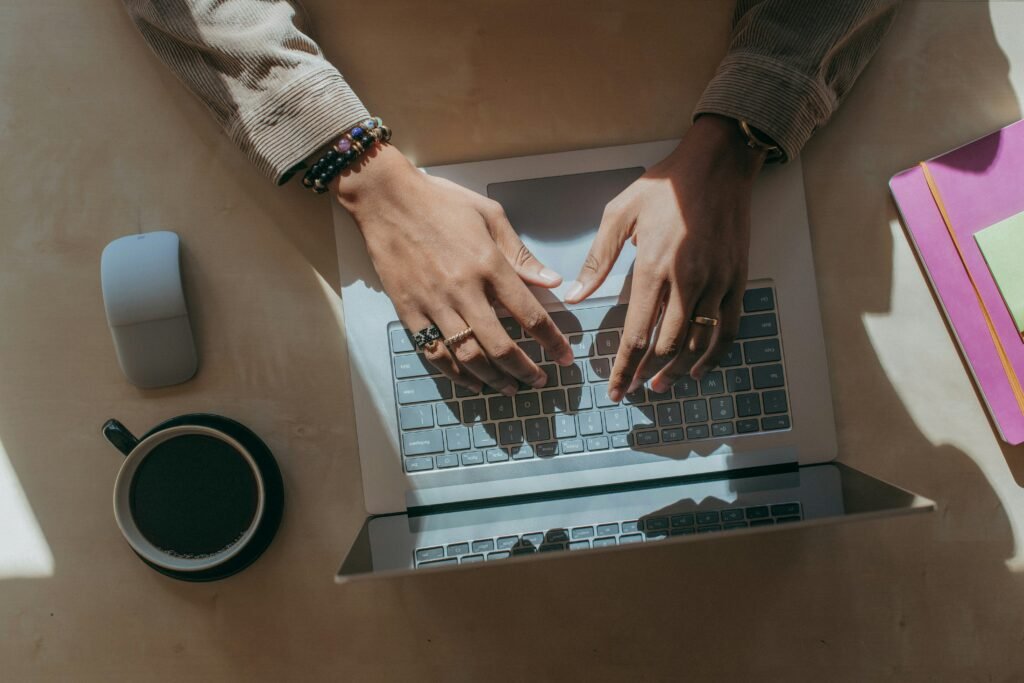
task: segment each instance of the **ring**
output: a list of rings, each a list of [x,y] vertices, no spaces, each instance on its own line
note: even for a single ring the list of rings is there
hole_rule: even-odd
[[[455,344],[467,338],[473,334],[472,327],[468,327],[456,334],[444,339],[443,343],[447,348],[451,348]]]
[[[433,324],[415,333],[413,336],[414,343],[419,350],[431,349],[434,342],[438,341],[442,338],[442,334],[438,327]]]
[[[717,327],[719,324],[719,320],[716,318],[697,315],[693,317],[691,322],[702,325],[707,325],[711,327]]]

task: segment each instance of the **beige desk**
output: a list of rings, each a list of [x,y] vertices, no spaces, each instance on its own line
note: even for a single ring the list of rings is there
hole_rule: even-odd
[[[200,107],[149,53],[115,0],[10,0],[0,7],[0,577],[0,681],[269,680],[652,680],[1007,681],[1024,679],[1024,579],[1018,541],[1024,531],[1024,451],[999,447],[896,220],[885,184],[892,172],[1020,117],[1024,6],[1016,3],[911,3],[837,118],[807,147],[804,168],[844,461],[936,499],[940,508],[932,516],[649,549],[600,562],[570,561],[463,575],[420,576],[353,588],[332,586],[331,577],[363,518],[329,206],[294,187],[276,190],[247,167]],[[717,3],[480,3],[372,2],[381,25],[353,31],[328,0],[308,3],[320,35],[352,38],[324,42],[370,106],[392,120],[403,148],[424,163],[680,135],[697,94],[723,48],[729,12]],[[174,414],[206,410],[232,415],[258,431],[280,459],[289,501],[277,542],[257,564],[236,578],[209,586],[177,583],[151,572],[131,555],[112,521],[109,492],[121,457],[98,436],[101,422],[114,415],[138,431]],[[98,258],[106,241],[137,229],[176,229],[188,247],[185,262],[203,366],[195,381],[169,390],[142,393],[125,384],[116,366],[99,293]]]

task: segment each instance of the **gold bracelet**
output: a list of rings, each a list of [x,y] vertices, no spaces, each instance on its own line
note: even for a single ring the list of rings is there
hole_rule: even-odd
[[[772,141],[766,140],[759,136],[746,120],[738,119],[738,124],[747,141],[748,148],[766,152],[765,162],[767,163],[785,160],[785,153],[779,146]]]

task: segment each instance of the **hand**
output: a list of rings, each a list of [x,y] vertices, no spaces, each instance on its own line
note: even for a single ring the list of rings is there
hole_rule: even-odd
[[[622,338],[609,381],[609,397],[616,402],[649,379],[652,391],[663,393],[688,372],[696,380],[716,365],[736,335],[747,274],[752,183],[764,160],[764,153],[748,148],[734,120],[712,115],[700,116],[671,155],[650,169],[606,206],[600,228],[576,282],[565,297],[572,304],[583,300],[598,288],[610,271],[627,239],[632,239],[637,248],[630,299]],[[691,322],[696,315],[719,319],[719,326],[712,327]]]
[[[404,325],[414,333],[435,323],[446,338],[470,327],[474,333],[448,350],[440,341],[425,352],[428,360],[455,382],[476,393],[486,384],[509,396],[515,394],[520,381],[537,389],[545,386],[547,376],[506,333],[490,302],[500,303],[559,365],[571,364],[573,357],[568,342],[524,283],[553,288],[561,283],[561,277],[538,261],[521,242],[499,204],[448,181],[422,174],[394,146],[386,145],[371,152],[372,157],[356,169],[342,175],[334,187],[338,200],[354,217],[364,237],[373,264]]]

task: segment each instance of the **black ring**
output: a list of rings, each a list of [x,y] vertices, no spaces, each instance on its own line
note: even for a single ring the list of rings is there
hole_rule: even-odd
[[[443,336],[441,332],[437,326],[432,324],[413,335],[413,340],[416,346],[419,350],[423,350],[430,346],[433,342],[440,340]]]

